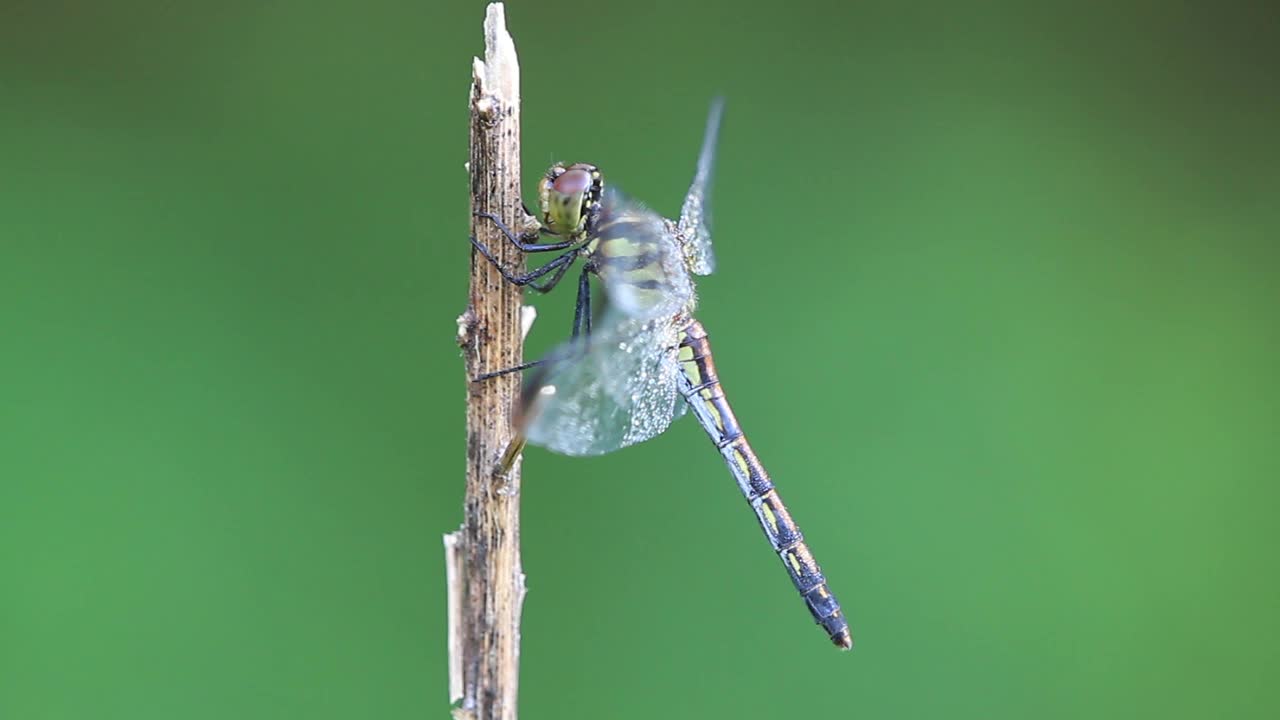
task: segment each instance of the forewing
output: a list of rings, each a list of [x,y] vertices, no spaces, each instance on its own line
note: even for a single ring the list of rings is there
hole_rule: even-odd
[[[612,308],[631,318],[647,319],[671,316],[681,310],[693,295],[693,286],[673,223],[616,190],[611,188],[606,191],[595,233],[596,243],[592,258]]]
[[[690,271],[698,275],[709,275],[714,269],[714,256],[711,243],[710,181],[714,164],[715,152],[724,103],[722,98],[717,98],[712,105],[708,119],[694,179],[687,194],[682,208],[678,228],[685,241]]]
[[[603,454],[643,441],[661,433],[686,409],[676,390],[680,370],[676,357],[677,338],[668,318],[644,320],[608,312],[604,321],[591,336],[572,340],[554,351],[527,383],[521,425],[528,442],[562,454],[576,456]]]

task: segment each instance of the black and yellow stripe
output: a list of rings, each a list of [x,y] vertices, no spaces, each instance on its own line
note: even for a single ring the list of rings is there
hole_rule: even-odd
[[[724,456],[744,495],[755,511],[769,541],[783,562],[796,588],[804,598],[813,617],[837,646],[848,650],[853,644],[846,619],[801,534],[741,429],[726,398],[716,371],[705,329],[698,321],[691,319],[681,332],[679,359],[683,368],[682,391],[703,427]]]
[[[671,223],[641,205],[627,201],[616,191],[610,190],[594,231],[594,235],[584,248],[588,258],[588,269],[598,275],[609,294],[610,300],[631,317],[654,317],[672,314],[681,309],[694,291],[679,248],[671,242],[674,231]]]

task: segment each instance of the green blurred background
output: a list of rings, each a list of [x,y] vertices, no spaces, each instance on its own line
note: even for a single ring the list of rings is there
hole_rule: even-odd
[[[736,408],[849,612],[858,646],[841,655],[812,624],[703,433],[687,419],[653,442],[593,460],[526,454],[523,533],[530,592],[524,613],[522,718],[803,717],[927,718],[1274,717],[1280,711],[1277,565],[1280,164],[1275,7],[1184,3],[1010,4],[514,2],[507,12],[523,65],[526,191],[550,160],[589,160],[654,207],[673,214],[690,177],[709,98],[729,99],[715,190],[719,273],[701,282],[702,312]],[[418,718],[447,716],[442,535],[461,521],[464,378],[454,335],[467,284],[467,96],[471,56],[482,51],[483,2],[9,2],[0,18],[0,718]],[[568,332],[572,290],[540,302],[531,355]]]

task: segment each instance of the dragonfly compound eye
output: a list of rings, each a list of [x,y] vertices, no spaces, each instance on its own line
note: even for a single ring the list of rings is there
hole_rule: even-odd
[[[571,195],[583,193],[591,187],[592,179],[590,175],[586,170],[574,168],[566,171],[552,182],[555,192],[562,195]]]
[[[593,179],[589,171],[578,168],[572,168],[565,171],[550,181],[549,186],[545,188],[546,194],[544,206],[545,220],[555,231],[563,233],[572,233],[580,231],[584,215],[584,199],[593,186]]]

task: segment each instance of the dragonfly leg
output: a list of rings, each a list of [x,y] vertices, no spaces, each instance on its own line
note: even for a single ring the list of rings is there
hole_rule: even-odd
[[[580,275],[578,291],[575,307],[574,322],[571,336],[576,339],[581,333],[589,337],[591,333],[591,315],[589,273],[588,269],[584,267]]]
[[[506,280],[519,286],[531,285],[540,292],[546,292],[553,288],[568,267],[577,256],[577,250],[572,250],[565,253],[546,264],[536,269],[520,275],[514,275],[502,266],[485,245],[472,236],[469,238],[474,247],[497,268]],[[553,271],[557,271],[556,275],[547,284],[540,286],[532,282]]]
[[[479,375],[472,379],[472,382],[480,382],[538,366],[545,364],[546,358],[538,360],[525,363],[519,365]]]
[[[546,252],[563,249],[572,246],[577,241],[571,240],[544,244],[528,242],[521,238],[528,237],[536,239],[543,233],[554,234],[545,227],[541,227],[537,230],[527,235],[516,235],[496,214],[485,212],[475,212],[474,216],[489,219],[499,228],[510,242],[523,252]]]
[[[591,330],[591,318],[589,272],[585,267],[580,276],[572,336],[576,339],[581,333],[590,336]],[[532,368],[545,364],[549,359],[545,358],[511,367],[483,374],[473,378],[472,382],[479,382]],[[563,270],[569,266],[565,264],[555,278],[556,282],[563,274]]]
[[[569,256],[571,259],[558,267],[556,271],[551,278],[541,285],[531,282],[528,286],[536,291],[544,294],[549,292],[555,288],[564,276],[566,272],[572,265],[572,258],[577,252],[577,250],[570,250],[559,258],[552,261],[549,265],[561,260],[564,256]]]

